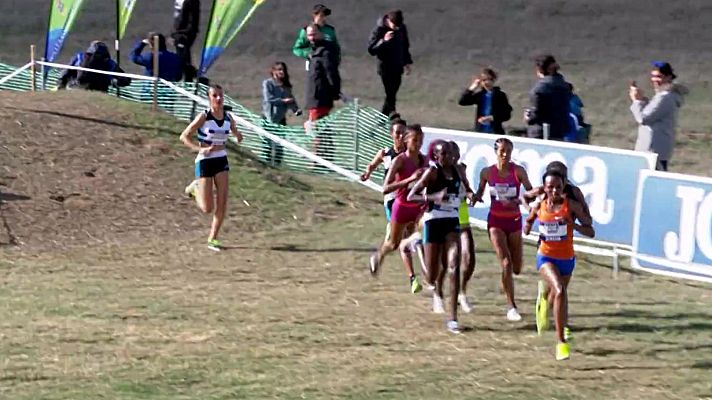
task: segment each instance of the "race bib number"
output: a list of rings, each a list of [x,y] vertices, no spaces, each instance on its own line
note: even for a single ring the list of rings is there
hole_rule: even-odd
[[[495,186],[491,188],[491,195],[497,199],[497,200],[502,201],[511,200],[517,197],[517,188],[513,186],[506,184],[495,184]]]
[[[539,222],[539,230],[541,239],[545,241],[561,241],[566,239],[567,235],[567,225],[566,221],[560,220],[562,221],[550,222]]]

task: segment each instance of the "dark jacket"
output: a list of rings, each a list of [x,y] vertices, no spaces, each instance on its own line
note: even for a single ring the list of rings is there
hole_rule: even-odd
[[[178,81],[182,78],[183,70],[183,63],[179,56],[165,49],[158,52],[159,72],[159,78],[172,82]],[[144,75],[149,76],[153,76],[153,53],[149,52],[144,54],[142,53],[146,44],[140,40],[134,47],[130,53],[129,57],[133,63],[144,66]]]
[[[568,85],[563,76],[557,73],[553,75],[542,77],[531,90],[529,94],[530,98],[530,110],[528,122],[528,137],[543,138],[543,124],[547,122],[550,126],[550,133],[549,138],[555,140],[562,140],[567,133],[571,130],[570,109],[570,104],[571,92]]]
[[[199,31],[200,11],[200,0],[175,0],[174,5],[174,28],[171,36],[176,42],[190,46],[196,38]]]
[[[404,70],[404,65],[414,64],[409,50],[410,44],[406,25],[404,24],[396,31],[393,38],[388,41],[384,40],[385,34],[390,30],[385,23],[385,16],[380,18],[376,26],[373,30],[369,38],[368,49],[369,54],[378,58],[378,74],[387,73],[402,74]]]
[[[305,93],[305,108],[329,107],[333,107],[334,101],[340,98],[341,88],[341,81],[338,69],[338,51],[333,43],[325,40],[320,40],[314,45],[310,54],[310,61]]]
[[[72,69],[66,69],[60,76],[58,88],[63,89],[68,86],[80,87],[89,90],[94,90],[107,92],[110,86],[126,86],[131,83],[131,79],[126,77],[118,77],[111,75],[85,71],[80,71]],[[75,54],[71,60],[69,65],[110,72],[114,72],[123,73],[124,71],[111,58],[107,47],[103,43],[99,44],[93,44],[88,48],[86,52],[79,52]]]
[[[494,87],[492,91],[492,96],[491,113],[493,120],[491,123],[493,133],[501,134],[505,134],[502,123],[508,121],[511,117],[512,108],[508,101],[507,95],[498,87]],[[475,131],[483,131],[482,127],[477,121],[480,117],[484,116],[484,105],[486,90],[473,91],[466,89],[462,94],[458,102],[459,105],[466,106],[477,105],[477,112],[475,120]]]

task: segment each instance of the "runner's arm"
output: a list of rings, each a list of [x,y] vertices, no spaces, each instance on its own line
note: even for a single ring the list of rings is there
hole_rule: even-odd
[[[573,189],[574,199],[578,202],[579,202],[581,206],[584,213],[590,218],[591,218],[590,209],[580,188],[574,186]]]
[[[482,197],[484,193],[486,184],[487,184],[487,178],[488,168],[483,168],[480,172],[480,179],[477,191],[474,196],[474,201],[482,201]]]
[[[526,236],[527,235],[531,232],[532,226],[537,217],[537,214],[541,203],[536,203],[531,207],[529,215],[528,215],[523,228],[523,232]]]
[[[407,196],[407,200],[413,202],[419,202],[438,201],[442,199],[442,193],[435,193],[428,196],[424,191],[427,187],[432,181],[435,176],[435,170],[433,167],[429,167],[422,175],[418,181],[413,188],[412,187]]]
[[[197,130],[201,126],[205,123],[206,119],[205,113],[200,112],[195,118],[184,130],[181,134],[180,137],[181,142],[187,147],[196,152],[201,152],[201,147],[197,144],[192,141],[192,136]]]
[[[385,154],[385,149],[380,149],[376,154],[373,159],[368,165],[365,172],[360,176],[361,181],[365,181],[369,179],[372,173],[383,161]]]
[[[586,236],[593,238],[595,235],[595,231],[592,225],[592,221],[591,216],[584,212],[583,206],[577,201],[573,199],[569,199],[569,207],[573,221],[573,226],[576,231]]]
[[[535,200],[539,196],[543,194],[544,194],[544,187],[542,186],[538,186],[524,192],[523,197],[526,203],[530,203]]]
[[[243,135],[238,131],[236,122],[234,118],[230,118],[231,124],[230,129],[232,134],[236,137],[238,144],[242,142],[243,140]]]

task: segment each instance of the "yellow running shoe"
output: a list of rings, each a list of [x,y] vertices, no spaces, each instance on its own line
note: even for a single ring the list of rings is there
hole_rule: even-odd
[[[573,336],[570,327],[566,326],[564,328],[564,339],[568,342],[572,340],[573,338]]]
[[[208,248],[211,250],[218,252],[222,250],[222,244],[219,240],[215,239],[212,239],[208,241]]]
[[[556,350],[556,360],[559,361],[566,360],[570,358],[570,347],[568,343],[557,343]]]
[[[549,325],[548,310],[548,302],[545,291],[545,283],[542,281],[538,281],[538,292],[535,311],[537,332],[540,336],[547,330]]]
[[[411,290],[412,294],[416,294],[422,291],[422,286],[415,275],[410,278]]]

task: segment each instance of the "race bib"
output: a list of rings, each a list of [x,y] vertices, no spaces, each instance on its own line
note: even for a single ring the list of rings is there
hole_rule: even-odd
[[[561,241],[566,239],[568,227],[566,221],[562,220],[561,221],[549,222],[539,222],[539,230],[541,239],[545,241]]]
[[[500,201],[511,200],[517,197],[517,188],[509,185],[505,183],[496,183],[494,186],[490,188],[491,195]]]

